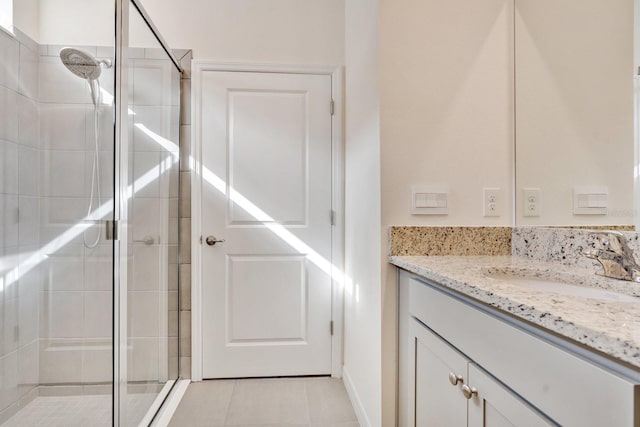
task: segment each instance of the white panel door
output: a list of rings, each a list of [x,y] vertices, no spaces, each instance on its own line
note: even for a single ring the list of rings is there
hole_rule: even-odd
[[[202,308],[203,378],[253,377],[331,374],[331,336],[330,332],[332,287],[331,272],[331,77],[324,75],[242,72],[202,71],[201,135],[202,147]],[[211,236],[224,241],[207,246],[206,236]]]

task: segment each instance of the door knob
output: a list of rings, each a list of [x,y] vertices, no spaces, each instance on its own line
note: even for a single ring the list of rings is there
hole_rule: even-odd
[[[226,241],[223,239],[218,239],[214,236],[210,235],[211,236],[207,236],[205,240],[206,244],[210,246],[214,246],[217,243],[222,243]]]

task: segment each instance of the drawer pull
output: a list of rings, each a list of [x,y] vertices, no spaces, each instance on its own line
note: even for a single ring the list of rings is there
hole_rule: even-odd
[[[473,387],[469,387],[468,385],[464,384],[462,387],[462,392],[466,399],[470,399],[478,394],[478,390],[477,389]]]
[[[451,384],[455,386],[459,383],[463,382],[464,381],[462,376],[456,375],[454,372],[450,372],[448,377]]]

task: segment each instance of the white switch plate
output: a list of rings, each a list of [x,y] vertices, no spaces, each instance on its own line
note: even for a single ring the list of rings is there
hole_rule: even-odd
[[[447,215],[449,210],[448,187],[444,186],[412,186],[411,205],[411,214],[418,215]]]
[[[608,188],[604,186],[573,186],[573,215],[608,215]]]
[[[523,188],[523,217],[539,217],[541,212],[541,190],[538,188]]]
[[[502,196],[500,188],[483,188],[483,217],[499,217],[501,213]]]

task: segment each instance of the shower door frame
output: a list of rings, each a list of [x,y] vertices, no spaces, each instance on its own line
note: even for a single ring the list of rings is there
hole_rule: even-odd
[[[138,0],[115,0],[115,56],[114,67],[115,89],[115,110],[114,185],[114,201],[113,290],[113,367],[112,422],[114,426],[124,425],[125,421],[121,403],[128,385],[127,370],[127,330],[128,248],[129,205],[127,198],[129,183],[129,168],[131,160],[129,156],[128,111],[129,89],[129,13],[131,4],[135,7],[180,74],[184,73],[182,68],[146,12]],[[179,373],[170,389],[166,390],[165,396],[158,396],[157,400],[164,401],[181,378]],[[178,263],[180,258],[179,245],[178,246]],[[156,410],[155,417],[162,406]]]

